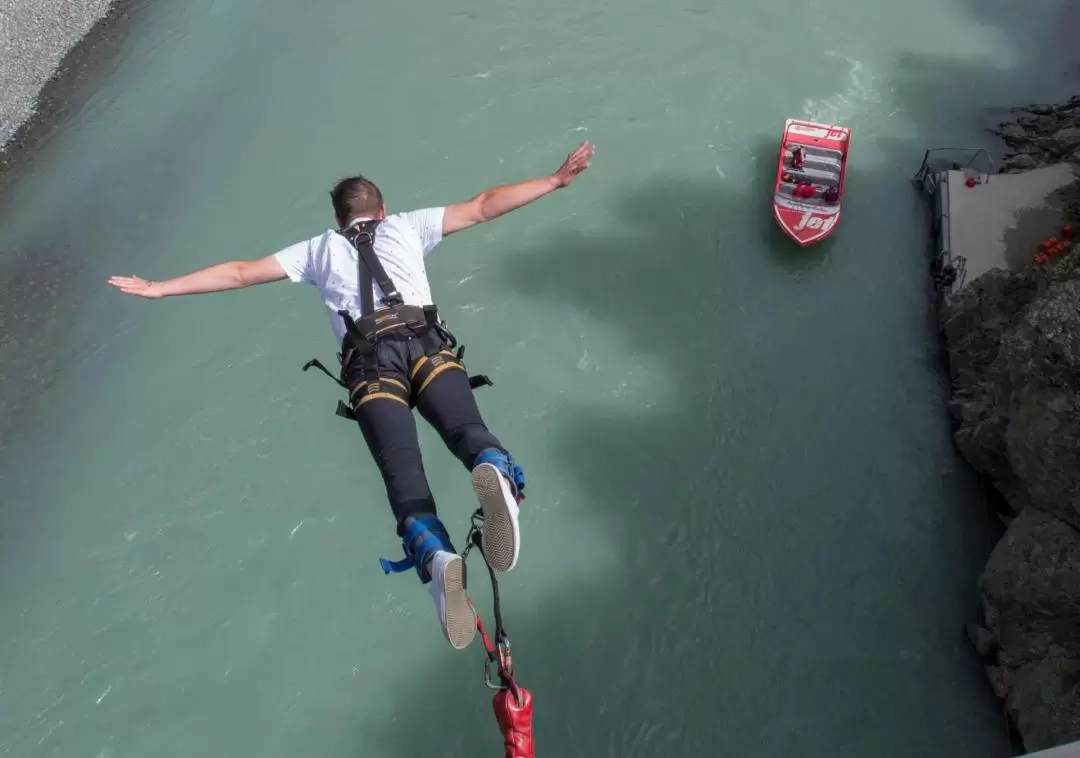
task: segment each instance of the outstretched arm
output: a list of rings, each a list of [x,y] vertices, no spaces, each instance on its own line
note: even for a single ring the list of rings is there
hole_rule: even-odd
[[[587,141],[581,144],[566,160],[558,170],[551,175],[511,184],[493,187],[477,195],[468,201],[447,206],[443,221],[443,234],[447,235],[493,219],[533,202],[555,190],[568,186],[577,176],[588,167],[596,147]]]
[[[210,293],[242,288],[254,285],[285,279],[287,275],[275,256],[268,256],[261,259],[246,261],[231,261],[210,266],[182,276],[159,282],[145,280],[138,277],[111,277],[109,283],[124,293],[151,299],[182,295]]]

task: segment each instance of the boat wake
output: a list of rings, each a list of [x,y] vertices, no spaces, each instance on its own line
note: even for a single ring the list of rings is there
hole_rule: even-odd
[[[826,55],[830,57],[844,60],[848,65],[848,86],[842,91],[824,100],[806,99],[803,106],[803,115],[807,120],[822,123],[830,123],[854,126],[853,120],[859,115],[880,104],[881,96],[877,86],[879,77],[867,68],[862,62],[837,52],[827,50]]]

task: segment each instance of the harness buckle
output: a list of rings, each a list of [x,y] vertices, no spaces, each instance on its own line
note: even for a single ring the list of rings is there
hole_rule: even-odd
[[[371,244],[374,240],[373,230],[360,228],[360,224],[357,224],[350,228],[350,229],[356,232],[352,239],[353,244]]]

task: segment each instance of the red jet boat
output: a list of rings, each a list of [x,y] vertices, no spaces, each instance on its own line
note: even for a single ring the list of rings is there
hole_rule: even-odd
[[[787,119],[785,125],[774,187],[773,214],[780,228],[799,245],[806,246],[823,240],[835,231],[840,219],[850,135],[850,128],[793,119]]]

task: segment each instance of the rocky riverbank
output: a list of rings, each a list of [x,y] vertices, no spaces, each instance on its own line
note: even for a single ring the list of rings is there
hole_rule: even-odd
[[[994,549],[980,579],[983,619],[969,626],[969,635],[985,662],[986,672],[1030,752],[1080,739],[1080,246],[1074,238],[1069,249],[1017,271],[991,270],[945,299],[940,316],[949,356],[956,446],[961,454],[1002,494],[1006,533]],[[1017,172],[1064,161],[1080,161],[1080,99],[1059,106],[1037,105],[1017,110],[1014,118],[997,131],[1009,147],[1002,171]],[[1080,181],[1065,190],[1071,224],[1080,231]],[[1047,229],[1045,235],[1063,237],[1062,229]]]
[[[1010,148],[1001,170],[1005,172],[1016,172],[1067,160],[1080,163],[1080,96],[1076,96],[1064,105],[1033,105],[1015,110],[1016,116],[1012,121],[1002,123],[996,132]]]
[[[0,187],[4,186],[13,167],[27,161],[63,119],[89,93],[83,85],[99,72],[99,63],[110,60],[133,12],[141,0],[0,0],[0,157]]]
[[[5,19],[0,28],[0,113],[0,148],[4,147],[17,130],[35,114],[37,99],[42,89],[55,73],[66,55],[108,11],[112,0],[8,0],[0,13]]]

